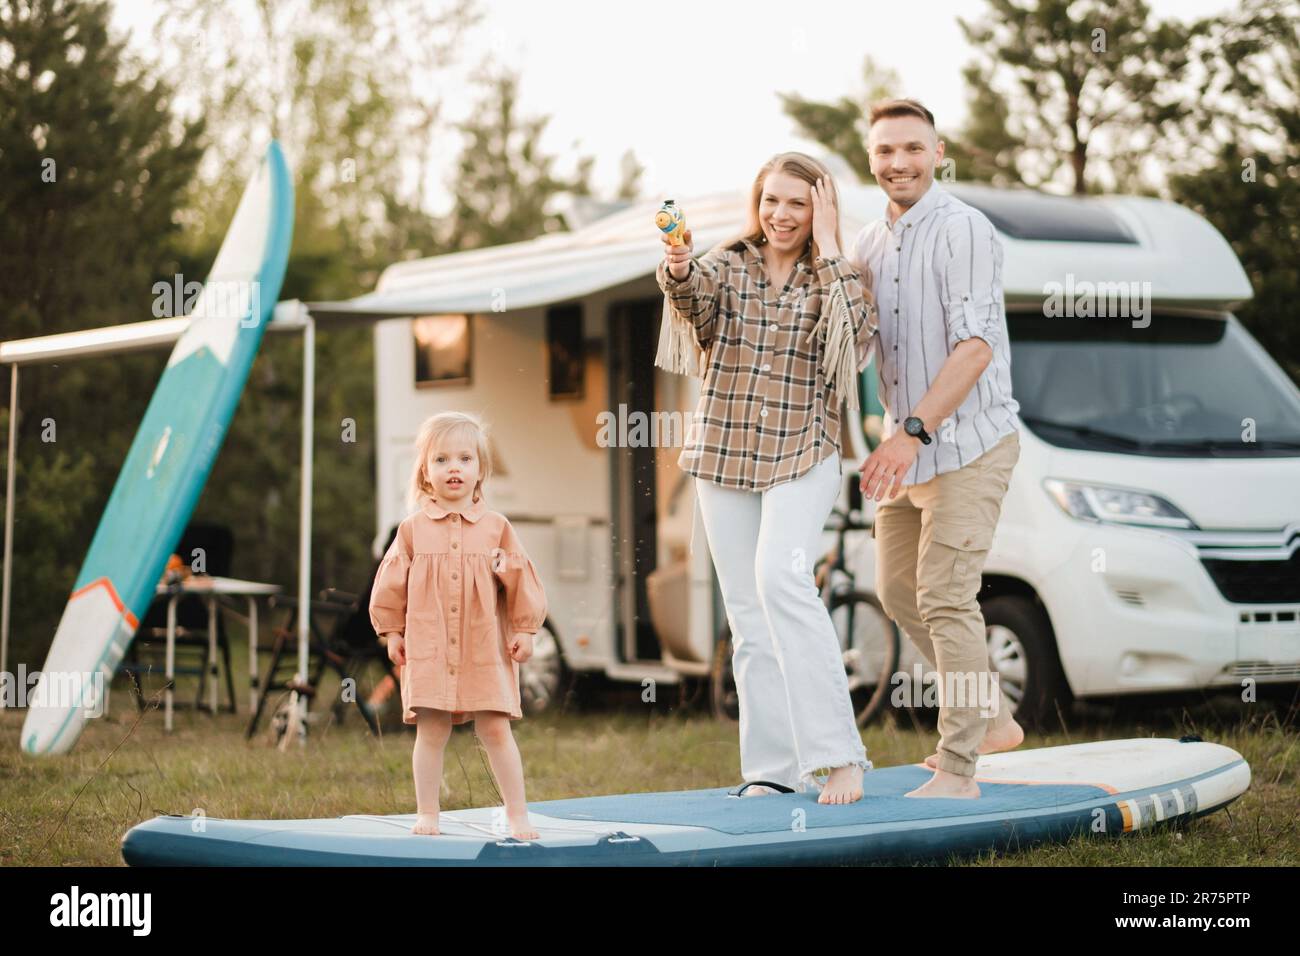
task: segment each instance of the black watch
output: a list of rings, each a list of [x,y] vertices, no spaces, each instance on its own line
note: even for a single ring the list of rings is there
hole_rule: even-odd
[[[927,445],[932,443],[932,437],[925,431],[922,419],[918,417],[912,416],[905,419],[903,423],[904,431],[909,435],[920,439],[923,444]]]

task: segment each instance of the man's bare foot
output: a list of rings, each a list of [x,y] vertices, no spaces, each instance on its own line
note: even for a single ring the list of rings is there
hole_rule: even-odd
[[[863,797],[862,783],[863,767],[855,765],[848,765],[840,767],[832,768],[826,782],[818,798],[820,804],[848,804],[859,800]]]
[[[990,730],[986,733],[985,737],[977,749],[977,753],[981,755],[1007,751],[1018,747],[1024,740],[1024,732],[1022,727],[1014,720],[996,731]],[[938,757],[937,753],[925,758],[924,764],[931,769],[938,770]]]
[[[440,830],[438,825],[439,821],[439,814],[437,812],[430,814],[419,814],[411,832],[414,834],[431,835],[440,835]]]
[[[980,797],[980,790],[973,777],[967,777],[937,769],[930,781],[918,788],[907,793],[906,797],[923,798],[958,798],[971,799]]]
[[[524,840],[533,840],[539,838],[539,834],[531,825],[527,812],[517,815],[508,815],[510,834],[513,838]]]

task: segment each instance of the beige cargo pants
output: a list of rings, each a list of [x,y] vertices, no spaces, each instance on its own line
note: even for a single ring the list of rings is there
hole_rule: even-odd
[[[990,669],[984,620],[977,600],[982,573],[1012,471],[1020,455],[1019,433],[1014,431],[970,464],[916,485],[905,486],[895,498],[877,502],[874,530],[876,542],[877,592],[885,610],[917,648],[939,677],[938,768],[965,776],[974,776],[978,747],[988,729],[1002,727],[1012,719],[1012,706],[997,684],[996,672]]]

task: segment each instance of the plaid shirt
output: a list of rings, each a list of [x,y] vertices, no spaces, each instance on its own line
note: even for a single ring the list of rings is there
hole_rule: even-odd
[[[798,478],[840,448],[840,409],[826,407],[827,390],[821,367],[822,340],[811,335],[820,315],[824,289],[841,282],[853,321],[858,370],[865,366],[877,316],[857,268],[844,255],[818,259],[815,273],[810,252],[797,262],[779,293],[771,288],[759,245],[746,239],[716,248],[690,264],[690,275],[683,281],[673,279],[661,261],[656,276],[673,312],[693,325],[696,341],[707,354],[702,393],[677,464],[690,474],[725,487],[759,492]]]

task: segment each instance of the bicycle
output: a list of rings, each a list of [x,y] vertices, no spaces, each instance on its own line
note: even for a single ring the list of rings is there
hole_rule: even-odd
[[[884,611],[873,591],[858,588],[853,574],[845,562],[845,538],[850,531],[869,531],[873,524],[862,517],[862,501],[856,472],[849,476],[849,507],[847,512],[837,507],[833,508],[826,529],[836,531],[835,545],[813,565],[814,581],[835,627],[839,639],[858,727],[865,727],[882,713],[888,700],[892,677],[897,667],[901,644],[899,628]],[[712,711],[720,719],[738,720],[739,708],[732,667],[732,643],[729,623],[725,621],[716,646],[710,681]]]

